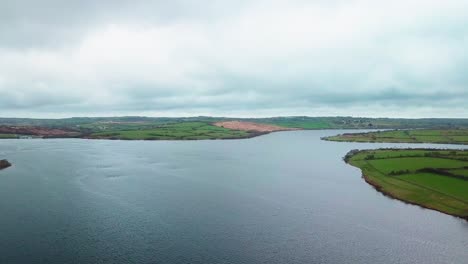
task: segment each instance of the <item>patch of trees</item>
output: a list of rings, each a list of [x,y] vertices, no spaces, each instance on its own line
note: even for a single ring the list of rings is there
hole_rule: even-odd
[[[397,171],[393,170],[388,174],[394,176],[402,175],[410,173],[411,172],[407,169],[405,170],[399,170]]]
[[[442,156],[440,153],[436,152],[428,152],[424,153],[424,156],[427,157],[438,157]]]
[[[464,180],[468,180],[468,178],[464,176],[451,173],[452,172],[443,169],[437,168],[425,168],[417,170],[417,172],[425,173],[429,173],[441,175],[451,177],[460,179]]]
[[[348,162],[350,158],[360,152],[360,150],[356,149],[354,149],[350,151],[343,157],[343,160],[346,162]]]

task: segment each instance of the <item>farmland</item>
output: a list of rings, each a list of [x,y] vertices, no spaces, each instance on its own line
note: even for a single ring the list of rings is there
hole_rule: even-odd
[[[352,165],[361,169],[365,180],[379,191],[391,197],[427,208],[468,219],[468,151],[456,150],[412,149],[377,149],[379,150],[351,151],[346,155],[345,161]]]
[[[468,144],[468,129],[417,129],[413,130],[398,130],[382,131],[363,133],[348,133],[330,137],[324,138],[325,140],[334,141],[357,142],[376,142],[399,143],[433,143],[456,144]]]
[[[102,139],[111,139],[134,140],[142,139],[143,140],[189,140],[212,139],[228,139],[245,138],[257,135],[253,132],[232,130],[202,122],[184,122],[182,123],[177,123],[161,125],[151,128],[146,128],[127,130],[115,130],[93,133],[88,136],[89,138]]]

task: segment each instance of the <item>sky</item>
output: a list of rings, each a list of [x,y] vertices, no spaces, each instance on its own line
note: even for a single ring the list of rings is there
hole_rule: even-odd
[[[414,117],[468,117],[468,0],[359,0],[333,0],[283,1],[267,0],[205,1],[185,0],[160,1],[88,0],[73,1],[53,0],[0,0],[0,117],[50,117],[139,115],[154,116],[197,116],[201,115],[251,117],[303,115],[317,116]]]

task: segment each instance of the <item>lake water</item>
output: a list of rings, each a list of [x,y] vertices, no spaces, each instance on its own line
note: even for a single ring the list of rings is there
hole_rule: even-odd
[[[349,150],[357,148],[400,147],[457,147],[443,145],[342,143],[321,141],[319,137],[345,132],[328,130],[283,132],[242,140],[206,141],[115,141],[68,139],[44,140],[0,140],[0,158],[7,158],[14,166],[0,172],[0,263],[281,263],[468,263],[468,222],[457,218],[390,199],[377,192],[361,178],[360,170],[343,163],[342,158]]]

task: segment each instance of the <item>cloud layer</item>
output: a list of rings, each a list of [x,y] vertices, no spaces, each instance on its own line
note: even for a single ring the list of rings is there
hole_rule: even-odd
[[[165,116],[209,115],[224,116],[334,115],[426,117],[468,117],[468,66],[468,1],[435,1],[429,0],[401,1],[339,1],[202,1],[152,1],[61,1],[57,0],[35,1],[18,0],[0,3],[0,112],[2,116],[58,117],[63,116],[142,115]]]

